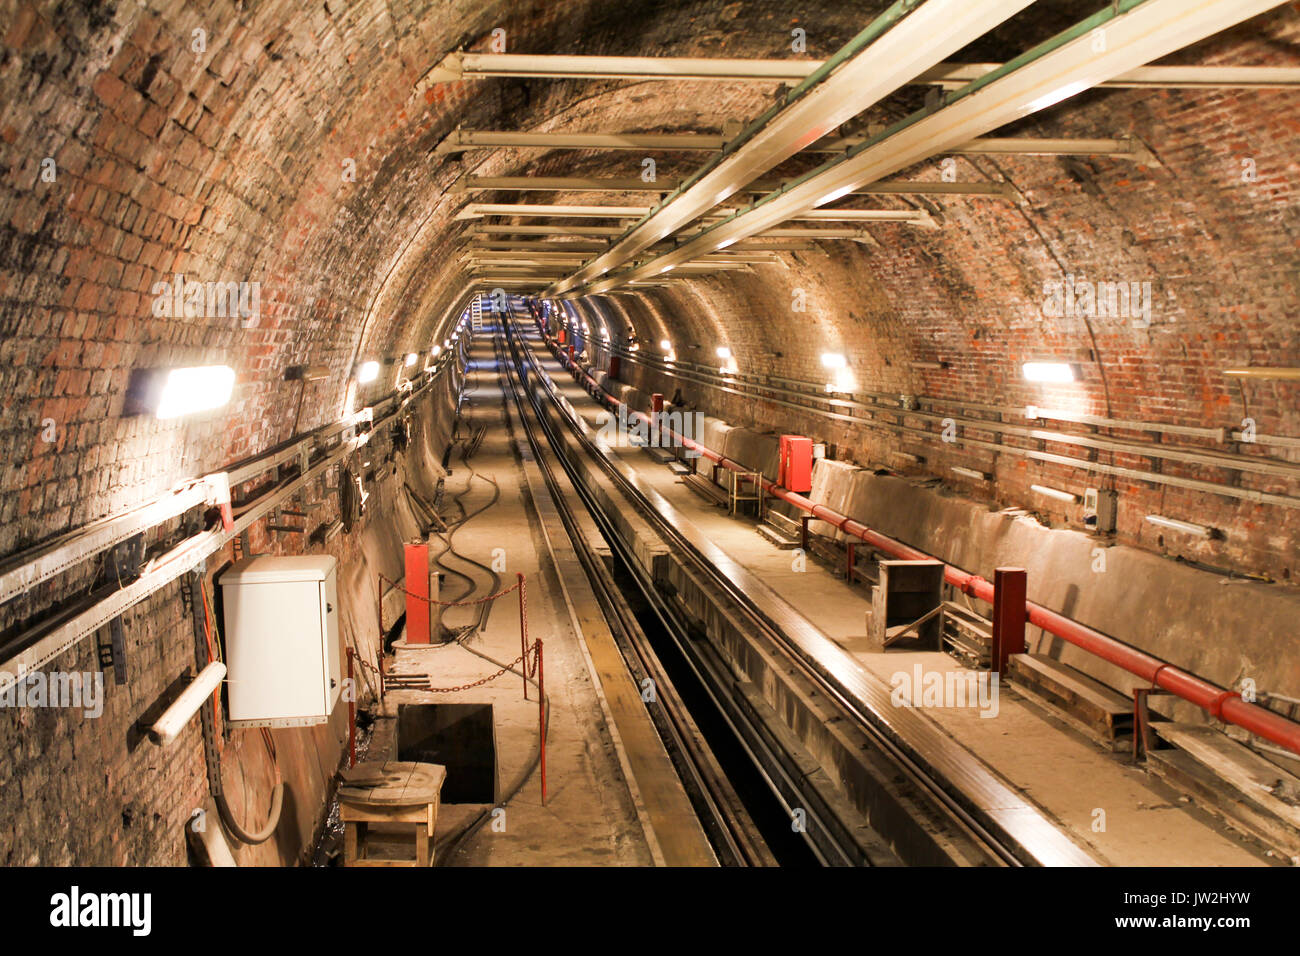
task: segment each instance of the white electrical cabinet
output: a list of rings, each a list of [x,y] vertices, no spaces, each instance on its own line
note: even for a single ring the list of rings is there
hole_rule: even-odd
[[[342,691],[342,651],[339,639],[336,558],[328,555],[299,556],[255,556],[237,562],[218,577],[222,590],[226,664],[228,669],[228,722],[233,726],[305,726],[327,722]]]

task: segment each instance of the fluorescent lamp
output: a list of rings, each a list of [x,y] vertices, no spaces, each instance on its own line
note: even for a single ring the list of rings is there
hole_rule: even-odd
[[[1244,367],[1240,368],[1231,368],[1222,370],[1224,375],[1236,377],[1264,379],[1300,379],[1300,367]]]
[[[852,192],[853,185],[843,187],[839,188],[829,193],[816,201],[813,206],[818,207],[847,195]]]
[[[1076,503],[1080,500],[1077,495],[1063,490],[1036,484],[1031,484],[1031,489],[1039,494],[1069,503]]]
[[[951,466],[950,470],[955,473],[979,481],[988,481],[991,476],[986,473],[972,469],[959,466]]]
[[[1025,379],[1033,382],[1056,383],[1066,383],[1075,381],[1073,366],[1068,363],[1058,362],[1027,362],[1022,365],[1022,372]]]
[[[1214,536],[1214,529],[1201,525],[1157,515],[1145,515],[1146,521],[1161,527],[1201,537],[1210,538]]]
[[[847,362],[844,355],[837,353],[823,353],[821,356],[821,362],[823,366],[829,369],[841,369],[847,367]]]
[[[227,366],[212,366],[172,369],[167,375],[158,400],[155,413],[158,419],[169,419],[221,407],[228,402],[232,393],[235,376],[233,369]]]
[[[379,362],[371,360],[363,363],[360,367],[357,376],[358,381],[363,384],[373,381],[378,377],[379,369]]]

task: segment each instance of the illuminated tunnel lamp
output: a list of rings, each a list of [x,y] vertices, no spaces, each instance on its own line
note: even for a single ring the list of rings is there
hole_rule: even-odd
[[[379,372],[379,362],[371,360],[365,362],[360,365],[357,373],[357,379],[359,383],[364,384],[374,381],[378,376]]]
[[[1074,367],[1069,363],[1059,362],[1027,362],[1022,365],[1022,374],[1027,381],[1043,383],[1069,383],[1075,381]]]
[[[989,481],[991,477],[988,473],[960,466],[951,466],[950,470],[954,473],[978,481]]]
[[[224,365],[197,367],[137,370],[133,372],[128,386],[124,409],[125,414],[153,414],[158,420],[168,420],[218,408],[226,405],[232,395],[235,376],[233,369]]]
[[[837,353],[823,353],[821,356],[821,364],[828,369],[842,369],[847,367],[847,361],[844,355]]]
[[[434,345],[432,351],[432,356],[436,358],[440,354],[442,350],[442,346],[438,345]]]
[[[1031,484],[1031,489],[1037,493],[1044,496],[1068,503],[1077,504],[1079,500],[1079,496],[1064,490],[1037,484]]]
[[[1300,367],[1240,367],[1224,369],[1223,374],[1229,376],[1243,378],[1270,379],[1300,379]]]
[[[171,419],[223,407],[230,400],[235,379],[235,371],[226,365],[176,369],[171,370],[165,380],[156,410],[156,418],[161,419]]]
[[[1180,532],[1199,537],[1208,538],[1215,537],[1216,533],[1215,529],[1202,525],[1170,518],[1159,515],[1150,514],[1145,516],[1146,521],[1163,528]]]
[[[415,365],[417,357],[416,353],[408,353],[405,358],[405,366],[409,368]]]
[[[661,349],[666,352],[671,352],[672,350],[671,342],[667,339],[663,339],[659,344]]]
[[[732,352],[727,346],[721,346],[716,349],[717,357],[725,360],[732,358]]]

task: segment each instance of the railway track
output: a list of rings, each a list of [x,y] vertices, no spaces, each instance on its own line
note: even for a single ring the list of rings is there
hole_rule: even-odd
[[[825,865],[1095,865],[1094,860],[999,778],[918,714],[890,706],[886,689],[746,570],[732,561],[621,461],[595,441],[593,431],[559,390],[526,340],[526,327],[509,316],[496,342],[505,385],[539,464],[545,459],[549,486],[561,468],[580,502],[555,497],[590,572],[635,677],[665,691],[649,707],[721,862],[737,865],[774,862],[770,847],[789,846],[770,824],[778,818],[811,859]],[[742,755],[756,784],[742,797],[730,783],[736,765],[721,769],[714,750]],[[580,531],[579,503],[615,558],[607,565]],[[768,809],[755,805],[761,790]],[[765,834],[755,820],[768,819]]]

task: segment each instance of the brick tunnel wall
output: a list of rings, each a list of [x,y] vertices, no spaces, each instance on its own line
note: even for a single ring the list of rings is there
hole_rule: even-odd
[[[425,351],[446,334],[466,290],[453,217],[466,197],[450,191],[460,174],[637,175],[640,155],[509,151],[440,156],[433,149],[454,128],[706,131],[762,111],[771,93],[759,86],[493,81],[421,85],[424,72],[454,48],[486,49],[493,28],[505,29],[511,51],[788,57],[792,27],[808,29],[808,56],[827,57],[887,4],[745,2],[511,3],[270,2],[246,7],[214,2],[8,2],[0,7],[0,543],[0,558],[145,501],[185,478],[218,469],[372,402],[394,386],[395,363],[372,386],[348,389],[354,362]],[[1162,165],[1096,159],[957,160],[958,179],[1005,179],[1021,193],[1016,204],[872,198],[936,211],[941,230],[872,226],[878,248],[835,244],[735,275],[603,300],[602,312],[635,325],[642,341],[731,345],[742,367],[817,380],[821,351],[844,351],[866,389],[1021,404],[1037,399],[1017,379],[1018,362],[1037,354],[1094,349],[1108,371],[1105,390],[1092,363],[1071,400],[1095,413],[1131,414],[1173,423],[1238,425],[1248,410],[1263,434],[1297,435],[1295,384],[1248,383],[1248,409],[1216,373],[1219,364],[1298,364],[1293,328],[1296,124],[1282,93],[1106,92],[1060,106],[1008,134],[1139,137]],[[203,783],[190,727],[177,766],[158,765],[149,746],[130,747],[129,727],[178,675],[193,642],[173,589],[128,615],[137,669],[127,689],[109,687],[106,718],[87,726],[70,717],[0,715],[0,780],[50,779],[62,795],[97,794],[96,823],[85,834],[44,795],[13,804],[18,822],[1,830],[0,861],[177,862],[183,849],[170,832]],[[1288,575],[1297,525],[1294,512],[1135,485],[1121,488],[1121,534],[1154,548],[1140,515],[1153,510],[1232,529],[1192,556]],[[1150,330],[1049,328],[1041,320],[1041,283],[1068,273],[1099,280],[1151,278],[1158,297]],[[224,410],[169,423],[122,414],[133,369],[219,362],[236,369],[236,394]],[[1186,62],[1280,63],[1294,44],[1298,14],[1294,3],[1188,52]],[[857,461],[879,460],[896,444],[887,434],[823,423],[747,402],[697,395],[698,404],[723,417],[824,435]],[[179,273],[196,282],[246,282],[257,289],[256,317],[158,315],[161,286]],[[1004,59],[1094,10],[1095,2],[1046,2],[961,54],[972,61]],[[1000,502],[1022,502],[1029,482],[1073,484],[1077,474],[1002,462],[991,489],[961,489]],[[43,616],[87,577],[53,581],[0,610],[7,635]],[[351,568],[386,560],[397,527],[389,517],[371,538],[336,544]],[[286,369],[323,364],[330,375],[301,394]],[[980,458],[937,444],[928,452],[935,471]],[[894,120],[921,101],[910,89],[867,118]],[[699,155],[663,155],[659,174],[680,176],[698,165]],[[31,740],[71,761],[75,773],[57,776]],[[32,828],[49,813],[64,821],[56,837]],[[26,782],[3,789],[6,803],[38,791]],[[910,362],[939,358],[951,369],[920,373]],[[793,289],[806,290],[809,311],[792,313]],[[1255,162],[1257,181],[1241,182],[1241,159]],[[62,670],[83,666],[81,650],[56,663]],[[935,163],[899,176],[938,177]]]
[[[103,668],[101,709],[0,706],[0,865],[185,865],[192,857],[184,832],[199,811],[212,813],[200,721],[192,719],[173,743],[161,748],[146,739],[147,728],[196,671],[194,624],[181,593],[190,580],[186,575],[122,615],[127,682],[117,685],[113,666]],[[401,542],[419,533],[400,502],[403,481],[432,499],[442,452],[450,438],[455,406],[453,377],[446,374],[417,406],[408,451],[394,452],[380,429],[366,456],[389,474],[372,485],[368,511],[350,533],[340,531],[322,543],[305,535],[270,532],[260,522],[249,530],[248,549],[255,554],[331,553],[338,559],[341,640],[364,660],[376,664],[382,637],[376,624],[377,574],[399,581],[403,575]],[[252,847],[229,841],[239,865],[291,865],[308,861],[321,830],[335,772],[346,753],[347,707],[342,701],[327,724],[271,731],[286,789],[281,821],[271,841]],[[275,778],[259,730],[234,730],[221,746],[222,784],[233,814],[248,831],[264,825]],[[301,521],[312,533],[338,520],[337,474],[311,482],[291,503],[309,516]],[[101,670],[100,650],[109,640],[106,629],[60,656],[49,670],[92,674]],[[236,557],[232,543],[206,562],[204,581],[219,626],[217,579]],[[374,678],[357,668],[358,705],[367,706],[374,697]]]

